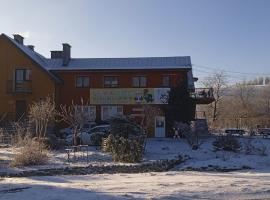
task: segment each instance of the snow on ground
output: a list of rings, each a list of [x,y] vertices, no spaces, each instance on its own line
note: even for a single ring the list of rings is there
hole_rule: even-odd
[[[212,146],[213,138],[205,139],[198,150],[191,150],[190,146],[183,139],[177,140],[167,138],[161,139],[147,139],[146,151],[143,162],[153,161],[163,159],[172,159],[180,154],[183,155],[188,155],[190,159],[176,167],[173,171],[158,173],[116,174],[105,174],[77,176],[62,176],[14,178],[0,178],[0,199],[9,200],[21,199],[35,200],[86,199],[188,199],[270,199],[270,139],[257,138],[251,140],[254,145],[260,147],[265,146],[267,156],[257,155],[247,155],[242,151],[238,153],[228,152],[214,152]],[[15,168],[8,168],[7,165],[17,149],[7,148],[0,148],[0,172],[4,170],[22,170],[46,168],[55,168],[70,165],[70,166],[94,164],[98,165],[122,164],[112,162],[111,156],[102,152],[94,147],[91,147],[89,151],[89,163],[82,160],[69,164],[67,161],[65,152],[56,151],[52,152],[50,161],[47,165],[41,166],[35,166],[17,169]],[[253,168],[252,170],[238,171],[228,173],[208,172],[180,171],[191,168],[199,169],[203,167],[210,169],[212,165],[222,168],[233,168],[237,169],[246,166]],[[244,138],[239,138],[243,146],[250,139]]]
[[[95,175],[73,176],[36,177],[18,178],[8,178],[0,179],[0,199],[9,200],[58,200],[62,199],[69,200],[78,199],[82,200],[87,199],[168,199],[179,199],[183,200],[194,199],[228,199],[232,200],[237,199],[270,199],[270,177],[269,172],[245,172],[217,173],[195,172],[183,172],[169,171],[171,172],[155,173],[125,174],[109,174]]]
[[[191,150],[185,139],[156,138],[152,138],[147,140],[145,155],[142,162],[146,162],[165,159],[172,159],[179,155],[187,155],[191,158],[176,168],[179,170],[193,168],[197,169],[206,168],[210,169],[216,167],[230,169],[238,169],[248,167],[255,169],[270,169],[270,139],[256,138],[251,139],[253,145],[261,147],[266,147],[266,151],[267,156],[257,155],[246,155],[243,150],[239,153],[227,152],[224,151],[214,152],[212,144],[215,138],[209,138],[202,140],[202,146],[197,150]],[[93,165],[115,165],[117,164],[122,165],[127,163],[114,163],[112,160],[111,155],[101,152],[100,148],[94,147],[90,147],[88,152],[89,156],[88,163],[85,158],[86,157],[78,159],[74,162],[69,163],[67,160],[67,154],[63,151],[54,151],[51,153],[49,162],[47,165],[18,168],[12,168],[8,167],[8,164],[18,149],[12,148],[0,148],[0,172],[6,171],[13,173],[23,170],[43,169],[54,168],[60,168],[70,166],[86,166],[90,164]],[[239,138],[243,147],[248,142],[249,138]],[[75,154],[78,158],[78,153]]]
[[[253,146],[263,147],[262,146],[266,147],[266,156],[260,155],[247,155],[242,151],[238,153],[223,151],[214,152],[212,144],[215,138],[208,138],[203,140],[202,141],[202,146],[197,150],[192,150],[185,140],[181,139],[180,140],[168,139],[152,139],[148,141],[146,151],[145,159],[148,160],[167,159],[171,159],[180,154],[183,155],[187,155],[191,158],[184,163],[180,165],[177,169],[185,169],[190,167],[199,169],[205,167],[217,166],[220,168],[234,169],[238,169],[243,167],[250,167],[256,169],[270,169],[270,139],[256,138],[251,139]],[[247,138],[238,138],[244,148],[249,139]]]

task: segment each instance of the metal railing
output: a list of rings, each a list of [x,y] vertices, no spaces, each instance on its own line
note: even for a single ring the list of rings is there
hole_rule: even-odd
[[[190,94],[193,99],[195,99],[197,104],[207,104],[212,103],[215,99],[213,93],[213,89],[211,88],[196,88],[194,92]]]
[[[196,88],[194,93],[193,94],[195,98],[214,98],[213,91],[213,89],[211,88]]]

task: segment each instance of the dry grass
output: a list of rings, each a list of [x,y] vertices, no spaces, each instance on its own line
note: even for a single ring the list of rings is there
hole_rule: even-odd
[[[20,140],[20,142],[18,146],[21,146],[21,150],[20,151],[13,159],[10,164],[10,166],[15,167],[28,166],[35,165],[39,165],[46,164],[48,160],[48,152],[45,147],[45,145],[29,137],[25,137],[25,138]]]

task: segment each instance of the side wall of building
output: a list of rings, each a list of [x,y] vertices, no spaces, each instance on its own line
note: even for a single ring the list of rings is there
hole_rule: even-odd
[[[42,69],[33,61],[12,43],[5,38],[0,36],[0,115],[6,114],[10,119],[14,119],[16,115],[16,101],[25,101],[28,108],[33,101],[36,101],[49,95],[55,95],[55,83],[46,72]],[[29,92],[15,92],[11,90],[13,86],[15,78],[15,69],[26,69],[31,70],[31,79],[28,84]]]

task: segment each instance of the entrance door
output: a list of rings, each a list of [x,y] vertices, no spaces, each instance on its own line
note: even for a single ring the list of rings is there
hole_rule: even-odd
[[[17,100],[16,103],[16,120],[20,120],[22,118],[26,116],[27,108],[26,101],[24,100]]]
[[[166,133],[165,135],[165,117],[163,116],[157,116],[155,119],[155,137],[165,137]]]

